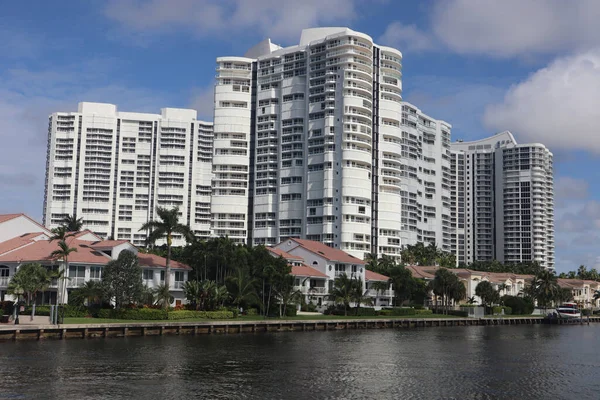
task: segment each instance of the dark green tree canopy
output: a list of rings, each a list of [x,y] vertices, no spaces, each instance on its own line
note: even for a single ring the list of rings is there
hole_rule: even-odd
[[[109,262],[103,270],[102,283],[103,290],[106,298],[114,300],[116,309],[121,307],[121,306],[134,303],[138,301],[143,293],[144,287],[142,281],[142,270],[139,265],[137,256],[132,252],[125,250],[119,254],[117,259]]]

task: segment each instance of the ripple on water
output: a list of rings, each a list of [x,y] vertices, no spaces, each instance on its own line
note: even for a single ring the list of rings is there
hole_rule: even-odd
[[[600,391],[597,375],[600,364],[600,325],[577,327],[535,326],[483,327],[290,333],[246,335],[184,337],[160,337],[3,343],[0,352],[0,398],[146,399],[151,398],[178,399],[200,398],[213,399],[500,399],[597,399]]]

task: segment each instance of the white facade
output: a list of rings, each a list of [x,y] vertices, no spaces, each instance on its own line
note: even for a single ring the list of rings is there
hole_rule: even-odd
[[[511,132],[503,132],[488,138],[471,142],[452,142],[452,171],[457,184],[452,193],[453,214],[456,231],[453,241],[453,250],[457,255],[457,262],[467,264],[476,261],[496,260],[507,263],[538,261],[545,268],[554,268],[554,215],[553,166],[552,153],[542,144],[517,144]]]
[[[89,281],[101,281],[104,268],[109,261],[117,259],[122,250],[130,251],[137,255],[142,272],[143,284],[149,288],[155,288],[164,283],[166,259],[155,255],[138,253],[138,249],[127,241],[104,241],[90,231],[83,231],[67,239],[68,246],[78,250],[70,254],[69,269],[64,273],[68,280],[61,279],[53,281],[45,292],[38,295],[38,301],[42,304],[63,304],[63,292],[66,296],[64,302],[68,301],[69,292],[82,286]],[[64,270],[65,266],[62,261],[50,259],[50,253],[58,248],[57,241],[50,242],[51,232],[22,213],[12,215],[0,215],[0,301],[8,300],[15,301],[16,297],[6,293],[11,279],[22,265],[32,262],[37,262],[51,270]],[[174,299],[172,305],[186,303],[183,293],[184,282],[188,280],[189,266],[171,260],[170,291]]]
[[[44,208],[44,224],[50,228],[60,225],[62,218],[70,214],[84,219],[84,227],[91,230],[101,237],[129,240],[138,245],[143,245],[147,232],[139,232],[140,225],[155,218],[156,206],[170,207],[178,206],[181,212],[181,221],[189,225],[199,237],[210,237],[210,213],[212,141],[212,123],[196,120],[196,110],[165,108],[158,114],[119,112],[114,104],[79,103],[78,112],[52,114],[49,118],[47,162]],[[182,238],[175,238],[175,244],[183,244]]]
[[[348,252],[362,259],[368,253],[399,255],[402,245],[434,241],[449,251],[450,243],[449,189],[443,172],[450,167],[446,153],[449,146],[450,126],[442,121],[435,121],[407,103],[403,108],[401,74],[402,53],[395,49],[376,45],[369,36],[346,28],[316,28],[303,31],[298,45],[284,48],[273,44],[267,39],[248,51],[244,57],[222,57],[217,59],[217,84],[215,90],[215,150],[213,171],[221,176],[214,181],[212,211],[216,236],[225,235],[254,244],[274,245],[293,237],[319,241]],[[447,220],[448,230],[445,237],[442,227],[442,220]],[[235,175],[227,169],[235,167]]]

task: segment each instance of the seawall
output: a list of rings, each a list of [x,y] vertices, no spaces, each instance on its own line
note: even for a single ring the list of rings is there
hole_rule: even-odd
[[[415,318],[397,319],[347,319],[325,320],[296,320],[234,321],[172,322],[90,324],[54,326],[50,325],[29,326],[25,325],[8,325],[0,326],[0,340],[43,339],[98,338],[163,335],[234,334],[266,332],[305,331],[318,331],[360,329],[400,329],[442,327],[516,325],[551,324],[583,324],[600,322],[600,317],[585,318],[581,321],[568,321],[548,320],[541,317],[518,317],[513,318],[433,318],[419,319]]]

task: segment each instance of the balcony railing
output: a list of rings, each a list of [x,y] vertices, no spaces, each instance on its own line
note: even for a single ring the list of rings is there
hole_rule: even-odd
[[[0,287],[8,286],[8,282],[10,281],[10,277],[0,277]]]
[[[84,285],[85,283],[85,278],[83,277],[74,277],[67,279],[67,286],[71,288],[74,287],[80,287]]]
[[[185,282],[181,281],[175,281],[173,287],[175,289],[183,289]]]
[[[366,294],[367,296],[378,297],[389,297],[393,296],[393,290],[390,290],[378,291],[374,289],[368,289]]]
[[[323,294],[329,293],[326,287],[312,287],[308,289],[308,293]]]

